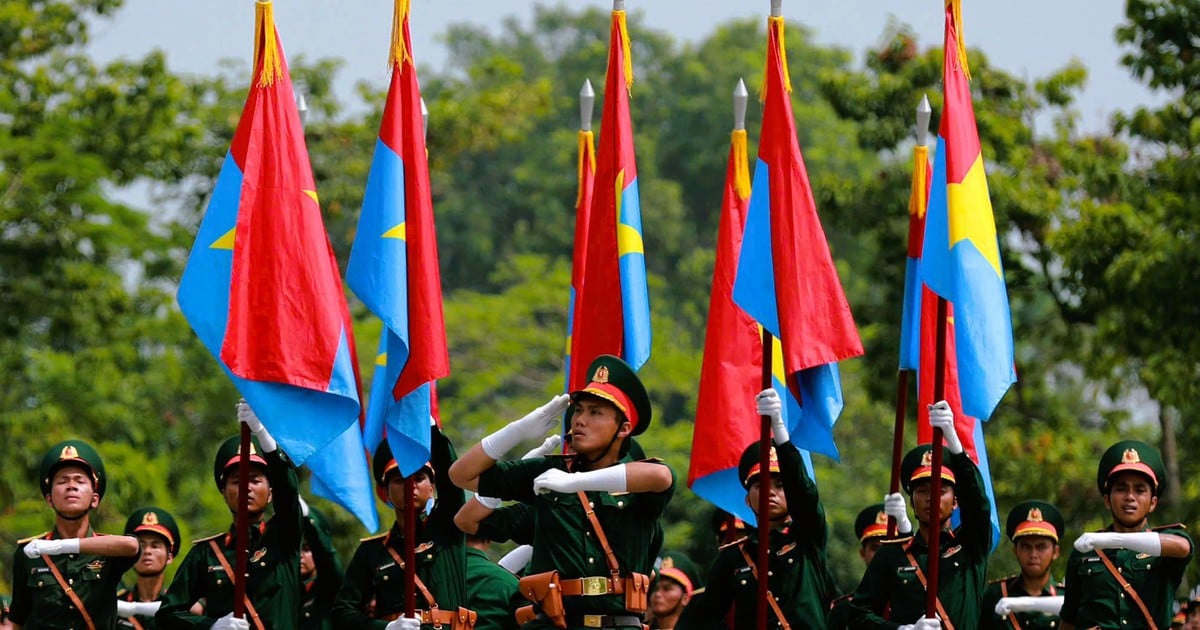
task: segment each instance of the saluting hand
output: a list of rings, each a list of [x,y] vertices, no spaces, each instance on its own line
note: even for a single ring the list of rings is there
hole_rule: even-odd
[[[570,395],[560,394],[520,419],[510,423],[501,429],[483,438],[481,445],[485,453],[493,459],[498,460],[519,443],[523,441],[541,438],[560,424],[562,415],[570,405]]]

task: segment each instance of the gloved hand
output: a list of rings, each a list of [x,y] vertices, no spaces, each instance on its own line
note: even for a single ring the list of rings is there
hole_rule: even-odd
[[[530,450],[522,456],[521,460],[540,458],[548,456],[558,452],[562,443],[562,436],[558,434],[554,434],[549,436],[538,446]]]
[[[277,443],[270,434],[246,401],[243,399],[237,403],[237,413],[239,422],[247,425],[254,436],[257,437],[259,444],[264,453],[274,452],[277,448]]]
[[[230,613],[225,616],[218,619],[212,626],[212,630],[249,630],[250,626],[248,621],[245,619],[234,618],[233,613]]]
[[[902,494],[897,492],[885,495],[884,504],[884,510],[887,515],[894,518],[897,524],[897,532],[906,535],[912,533],[912,524],[908,517],[906,502]]]
[[[385,627],[385,630],[420,630],[421,623],[419,619],[402,616],[392,621]]]
[[[1110,532],[1095,532],[1081,534],[1074,542],[1075,549],[1082,553],[1086,553],[1096,549],[1123,548],[1155,556],[1161,556],[1161,540],[1158,533],[1154,532],[1120,533]]]
[[[1021,597],[1004,597],[997,602],[994,611],[997,616],[1004,617],[1011,613],[1028,612],[1039,612],[1056,615],[1060,612],[1064,600],[1064,596],[1023,596]]]
[[[79,553],[80,539],[76,538],[50,540],[36,539],[26,543],[23,549],[24,555],[28,558],[36,558],[42,556],[49,556]]]
[[[512,422],[494,433],[483,438],[481,445],[485,453],[493,459],[498,460],[521,441],[539,438],[558,426],[562,416],[570,404],[570,395],[560,394],[520,419]]]
[[[757,394],[755,398],[757,414],[761,416],[770,416],[772,424],[772,432],[775,443],[781,445],[790,441],[790,436],[782,418],[782,401],[778,393],[772,388],[768,388]]]
[[[502,557],[497,563],[499,565],[515,575],[525,568],[532,556],[533,548],[531,545],[520,545]]]
[[[118,616],[125,618],[136,616],[153,616],[157,611],[162,602],[131,602],[119,599],[117,602],[117,612]]]
[[[942,626],[940,621],[937,617],[933,618],[924,617],[915,623],[900,626],[897,630],[941,630]]]
[[[963,447],[955,429],[955,422],[954,413],[947,401],[943,400],[928,406],[930,423],[933,428],[940,428],[943,433],[944,446],[953,454],[963,454]]]
[[[579,491],[592,491],[623,492],[627,491],[627,483],[625,465],[621,464],[591,471],[571,473],[555,468],[547,470],[534,479],[534,493],[543,494],[548,492],[573,493]]]

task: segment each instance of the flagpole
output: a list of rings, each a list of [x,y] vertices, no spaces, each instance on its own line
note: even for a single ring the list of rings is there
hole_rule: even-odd
[[[766,630],[768,618],[769,576],[769,537],[770,533],[769,502],[773,481],[770,473],[771,419],[770,415],[761,415],[760,420],[760,448],[758,481],[759,485],[759,499],[757,509],[758,548],[757,559],[757,595],[756,599],[757,611],[756,617],[758,630]],[[773,336],[763,327],[762,332],[762,390],[772,387]]]
[[[940,428],[934,427],[932,438],[932,456],[930,494],[930,530],[928,538],[929,550],[927,568],[926,617],[933,618],[936,614],[938,598],[941,521],[940,499],[942,482],[941,475],[943,464],[943,434]],[[945,399],[945,369],[948,304],[944,297],[938,296],[937,301],[934,388],[933,398],[935,402]]]
[[[403,546],[404,570],[404,616],[412,618],[415,612],[415,527],[415,504],[413,497],[415,485],[413,474],[404,479],[404,497],[403,501],[404,523],[404,542]]]
[[[249,519],[248,505],[251,445],[251,434],[248,423],[240,423],[240,458],[238,464],[238,499],[235,522],[235,564],[233,610],[233,616],[240,619],[244,618],[245,606],[246,579],[248,559]]]

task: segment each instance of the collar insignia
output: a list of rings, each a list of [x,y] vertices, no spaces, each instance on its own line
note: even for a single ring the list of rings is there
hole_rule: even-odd
[[[257,562],[265,556],[267,552],[267,548],[263,547],[256,551],[250,557],[248,561],[252,563]]]

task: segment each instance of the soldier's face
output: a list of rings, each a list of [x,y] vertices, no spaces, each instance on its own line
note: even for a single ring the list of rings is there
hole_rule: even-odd
[[[650,598],[650,610],[657,617],[667,617],[680,611],[688,602],[688,597],[685,593],[683,586],[671,579],[661,578],[655,581],[655,586]]]
[[[930,520],[932,503],[930,490],[932,485],[929,480],[921,480],[912,485],[912,496],[914,513],[921,525],[930,526]],[[954,489],[952,485],[943,480],[941,487],[941,497],[939,511],[939,520],[944,523],[949,519],[953,510],[957,505]]]
[[[869,566],[874,556],[882,544],[883,539],[879,537],[875,537],[867,540],[864,544],[863,542],[860,549],[860,557],[864,562],[864,564]]]
[[[589,458],[602,453],[611,446],[619,448],[619,440],[614,442],[615,437],[628,435],[632,426],[612,403],[596,398],[581,396],[575,404],[571,420],[571,447],[573,451]]]
[[[161,574],[172,559],[169,545],[162,537],[151,534],[141,534],[137,537],[141,545],[141,555],[134,567],[136,574],[144,576],[151,576]]]
[[[272,494],[268,478],[264,470],[257,466],[252,466],[249,473],[248,494],[246,501],[249,513],[253,517],[261,516],[272,499]],[[226,475],[223,494],[227,505],[232,512],[236,512],[238,503],[238,492],[239,474],[235,466]]]
[[[1044,536],[1021,536],[1014,544],[1014,551],[1023,574],[1031,578],[1041,578],[1049,572],[1053,561],[1059,557],[1059,547],[1051,538]]]
[[[101,497],[94,491],[93,481],[90,473],[85,467],[74,465],[65,465],[56,470],[51,480],[50,493],[45,497],[48,504],[54,509],[56,513],[68,518],[78,518],[98,506]]]
[[[1140,529],[1150,514],[1157,508],[1157,498],[1153,492],[1153,487],[1148,478],[1138,472],[1125,471],[1117,474],[1110,482],[1109,492],[1105,499],[1106,504],[1113,516],[1115,525],[1128,529]]]
[[[788,512],[786,496],[783,490],[781,479],[779,473],[771,473],[771,484],[769,501],[769,520],[774,522],[786,519]],[[759,482],[761,475],[752,478],[747,491],[747,504],[757,514],[759,507],[761,487]]]
[[[413,498],[417,511],[421,511],[434,496],[435,491],[434,480],[424,468],[413,474]],[[391,474],[388,478],[388,499],[395,509],[402,510],[404,503],[404,479],[398,474]]]
[[[315,570],[315,564],[313,560],[311,547],[306,543],[301,546],[300,565],[301,578],[307,579]]]

